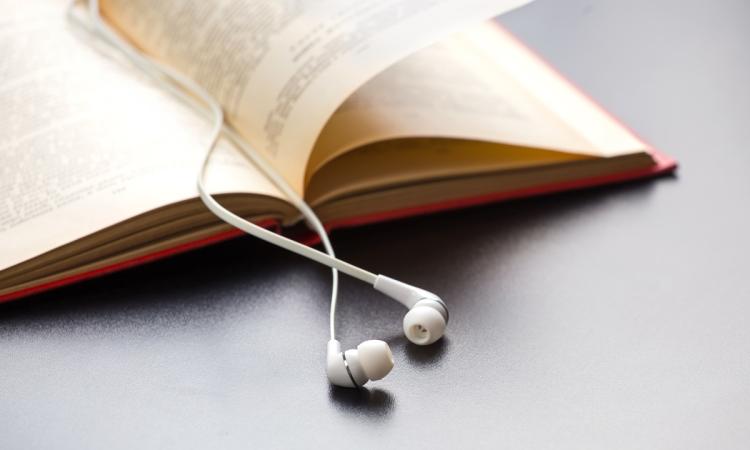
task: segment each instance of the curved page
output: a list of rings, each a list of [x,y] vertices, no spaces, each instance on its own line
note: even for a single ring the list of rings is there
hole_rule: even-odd
[[[135,43],[159,59],[181,70],[198,81],[220,99],[233,123],[244,137],[264,153],[297,191],[302,195],[306,165],[317,137],[327,120],[346,98],[369,79],[400,59],[468,24],[485,20],[525,4],[530,0],[225,0],[211,2],[196,0],[105,0],[102,5],[103,13]]]

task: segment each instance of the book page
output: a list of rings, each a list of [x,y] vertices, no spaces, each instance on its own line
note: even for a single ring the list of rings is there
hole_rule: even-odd
[[[197,196],[196,179],[204,154],[209,130],[205,120],[177,102],[123,62],[109,58],[110,49],[93,47],[91,37],[68,23],[65,18],[65,2],[53,0],[0,0],[0,110],[0,270],[4,269],[112,225],[153,209]],[[282,197],[271,185],[226,143],[209,168],[209,188],[215,192],[243,192]]]
[[[302,195],[306,163],[319,133],[330,116],[345,99],[366,81],[401,58],[428,45],[468,24],[485,20],[529,2],[525,0],[225,0],[211,2],[193,0],[105,0],[102,4],[102,13],[135,43],[157,58],[183,71],[211,91],[222,103],[230,120],[250,143],[265,153],[295,189]]]
[[[509,34],[491,22],[474,26],[405,58],[378,75],[361,87],[338,108],[321,133],[308,163],[307,180],[323,165],[351,149],[379,141],[403,138],[448,138],[477,140],[600,157],[614,156],[642,150],[645,146],[581,95],[555,77],[555,73],[542,64]]]

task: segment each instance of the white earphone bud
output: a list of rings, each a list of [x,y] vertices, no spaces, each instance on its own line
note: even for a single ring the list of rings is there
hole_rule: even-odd
[[[449,318],[448,309],[444,302],[435,294],[382,275],[378,275],[373,285],[375,289],[387,295],[410,309],[403,319],[403,327],[406,337],[413,343],[419,345],[429,345],[440,339],[443,335]]]
[[[329,340],[327,350],[327,366],[326,371],[329,382],[337,386],[346,387],[361,387],[369,381],[382,379],[390,372],[394,365],[392,353],[387,343],[380,340],[371,340],[365,341],[358,345],[356,349],[349,349],[342,353],[339,341],[335,340]]]
[[[405,315],[403,322],[403,329],[406,336],[411,342],[420,345],[428,345],[434,343],[442,337],[447,323],[447,310],[442,302],[431,299],[422,299]]]

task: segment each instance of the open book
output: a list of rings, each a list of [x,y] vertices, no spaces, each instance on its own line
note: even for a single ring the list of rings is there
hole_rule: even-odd
[[[195,0],[106,0],[101,7],[106,20],[140,49],[198,81],[220,100],[238,137],[258,149],[313,207],[327,227],[334,228],[516,197],[653,175],[674,169],[674,161],[650,148],[552,70],[502,28],[487,20],[522,4],[524,0],[357,0],[233,0],[210,2]],[[12,299],[239,235],[211,214],[197,198],[196,180],[209,130],[204,117],[171,96],[91,35],[65,20],[63,2],[52,0],[0,0],[0,109],[0,300]],[[283,232],[298,223],[301,217],[279,191],[244,157],[235,140],[222,139],[208,167],[207,186],[225,206],[246,218]]]

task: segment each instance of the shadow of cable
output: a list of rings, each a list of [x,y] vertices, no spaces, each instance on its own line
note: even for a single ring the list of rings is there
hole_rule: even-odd
[[[410,363],[420,366],[431,366],[439,362],[446,353],[450,345],[450,341],[447,337],[443,337],[438,341],[430,345],[424,346],[420,346],[408,343],[405,346],[405,353]]]
[[[348,414],[353,413],[357,415],[377,419],[385,419],[395,410],[395,401],[394,396],[385,390],[377,388],[370,389],[364,388],[354,389],[335,386],[329,386],[329,397],[333,405],[338,409]]]
[[[450,340],[446,335],[433,344],[422,346],[411,343],[405,336],[401,335],[386,340],[392,348],[404,352],[409,363],[421,367],[428,367],[438,364],[447,352],[450,346]]]

